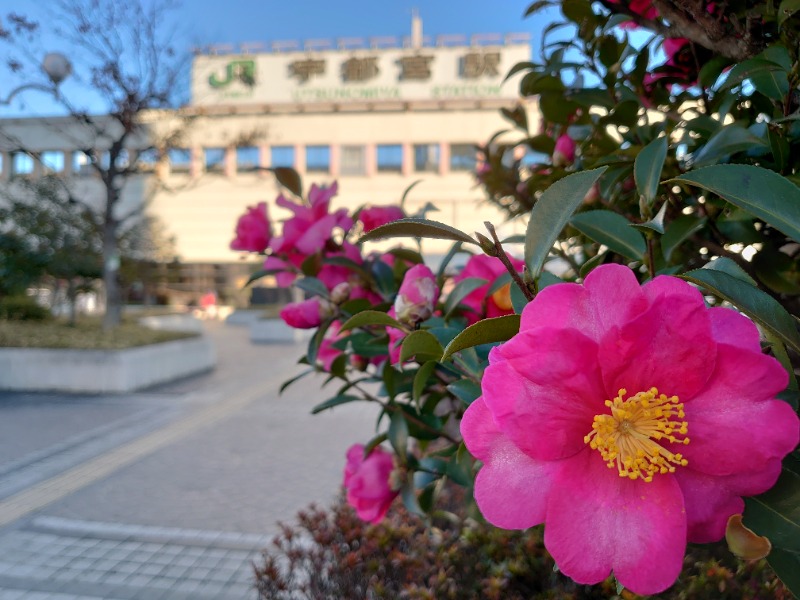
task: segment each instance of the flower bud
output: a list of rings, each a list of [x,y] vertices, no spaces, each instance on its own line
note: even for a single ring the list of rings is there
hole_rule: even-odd
[[[317,296],[307,300],[288,304],[281,310],[280,315],[286,324],[294,328],[305,329],[310,329],[319,326],[324,318],[330,317],[333,313],[333,308],[328,301]]]
[[[351,285],[347,282],[341,282],[332,289],[330,294],[331,302],[336,305],[341,305],[349,299],[351,292]]]
[[[400,322],[415,324],[432,316],[435,304],[439,291],[434,274],[427,266],[420,264],[413,267],[406,272],[394,304],[396,317]]]
[[[552,165],[558,167],[563,167],[571,165],[575,161],[576,146],[575,142],[566,134],[562,134],[557,140],[555,144],[555,148],[552,157]]]

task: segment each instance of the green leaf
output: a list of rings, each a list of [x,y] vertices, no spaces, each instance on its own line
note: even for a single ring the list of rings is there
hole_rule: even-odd
[[[418,403],[427,385],[428,380],[435,370],[437,363],[436,361],[427,361],[418,370],[414,378],[412,396],[413,400]]]
[[[697,284],[737,307],[755,321],[772,332],[796,350],[800,352],[800,339],[794,319],[774,298],[759,289],[724,272],[713,269],[697,269],[679,276],[684,279]]]
[[[374,325],[382,325],[391,326],[401,330],[406,329],[403,325],[383,311],[365,310],[355,315],[346,321],[341,327],[340,331],[345,331],[356,328]]]
[[[646,251],[646,244],[643,235],[634,229],[626,218],[616,213],[606,210],[595,210],[577,214],[571,219],[570,224],[590,238],[606,246],[616,253],[634,260],[641,260]]]
[[[315,277],[308,277],[308,276],[297,280],[294,282],[294,286],[312,294],[317,296],[328,297],[329,293],[327,287],[320,280]]]
[[[409,334],[402,342],[400,360],[404,362],[415,357],[417,361],[421,362],[428,359],[439,360],[442,355],[443,349],[437,338],[431,333],[425,330],[417,330]]]
[[[695,233],[703,229],[707,220],[707,217],[698,218],[693,215],[681,215],[672,222],[667,227],[661,239],[661,249],[665,260],[669,261],[672,254],[677,247]]]
[[[293,194],[298,197],[302,197],[302,181],[300,176],[293,168],[287,167],[277,167],[268,169],[273,172],[279,184],[286,188]]]
[[[465,379],[461,379],[452,383],[447,386],[447,390],[457,397],[468,406],[481,395],[482,391],[480,385],[471,380]]]
[[[653,218],[646,222],[638,224],[632,224],[635,228],[641,230],[639,231],[651,230],[663,235],[665,230],[664,227],[664,221],[668,204],[668,202],[664,202],[658,212]]]
[[[465,233],[455,228],[440,222],[418,218],[406,218],[389,223],[376,228],[361,237],[359,243],[367,241],[396,237],[415,237],[441,239],[446,239],[479,245],[474,239]]]
[[[728,73],[728,77],[719,89],[721,91],[732,88],[745,80],[754,77],[752,76],[771,72],[779,71],[786,72],[783,66],[770,60],[759,58],[751,58],[735,65]]]
[[[668,144],[667,136],[663,136],[652,141],[640,151],[634,162],[634,176],[638,192],[644,197],[648,205],[652,205],[656,196],[661,174],[667,154]]]
[[[744,514],[745,525],[760,535],[768,537],[774,547],[795,552],[800,552],[800,474],[792,470],[792,462],[797,467],[798,460],[790,455],[785,460],[785,464],[777,483],[770,490],[759,496],[746,499],[746,506]]]
[[[477,289],[488,284],[487,280],[475,277],[471,277],[463,280],[458,283],[449,294],[444,306],[444,314],[445,318],[449,317],[463,299]]]
[[[703,269],[719,271],[736,278],[754,287],[758,286],[757,285],[756,281],[734,261],[726,257],[720,257],[704,265]]]
[[[420,506],[417,498],[416,489],[413,482],[413,479],[409,479],[403,486],[401,489],[401,499],[406,509],[412,513],[424,517],[426,516],[424,512]]]
[[[585,196],[605,171],[606,167],[579,172],[561,179],[548,188],[536,203],[531,211],[526,234],[525,249],[525,262],[533,279],[538,278],[544,263],[555,241],[577,207],[581,205]]]
[[[717,165],[691,172],[671,180],[698,186],[717,194],[732,204],[749,212],[758,217],[796,241],[800,242],[800,189],[790,181],[775,172],[755,166],[736,164],[738,165]]]
[[[401,459],[405,459],[408,448],[408,425],[402,410],[397,410],[391,414],[388,432],[388,439],[396,453]]]
[[[287,380],[282,383],[279,389],[279,395],[283,393],[289,386],[311,373],[315,372],[315,369],[307,369],[303,371],[299,374]]]
[[[732,124],[723,127],[713,134],[706,143],[693,155],[693,166],[698,168],[719,162],[724,158],[736,153],[751,149],[755,147],[766,147],[765,141],[748,130],[738,125]]]
[[[789,143],[786,138],[781,135],[780,132],[772,128],[768,128],[768,139],[777,171],[783,171],[786,167],[789,161],[790,147]]]
[[[456,352],[482,344],[506,341],[519,332],[520,319],[519,315],[506,315],[500,317],[484,319],[468,327],[452,340],[446,347],[440,360],[443,361]]]
[[[791,552],[778,548],[773,548],[770,554],[767,558],[767,561],[782,582],[796,598],[800,598],[800,554]]]
[[[779,4],[777,20],[779,27],[783,25],[792,15],[800,10],[800,0],[784,0]],[[800,592],[795,590],[795,595],[800,596]]]
[[[362,398],[356,396],[344,394],[340,394],[329,399],[313,407],[311,411],[312,414],[316,414],[340,405],[356,401],[362,400]]]

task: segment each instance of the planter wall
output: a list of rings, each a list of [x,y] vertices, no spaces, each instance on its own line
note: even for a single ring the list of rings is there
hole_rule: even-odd
[[[0,349],[0,389],[22,391],[55,391],[92,393],[127,392],[138,390],[210,370],[214,367],[216,360],[214,349],[209,339],[204,336],[190,338],[120,350],[100,350],[5,348]]]
[[[283,320],[279,319],[260,319],[252,321],[249,325],[250,339],[252,343],[299,343],[309,339],[313,334],[315,330],[303,330],[290,327]]]

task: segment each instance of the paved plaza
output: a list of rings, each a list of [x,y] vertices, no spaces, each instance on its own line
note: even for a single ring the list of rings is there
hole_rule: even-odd
[[[337,495],[348,445],[368,438],[377,416],[376,407],[360,403],[342,406],[329,413],[312,416],[309,409],[334,391],[320,389],[323,379],[310,376],[277,395],[281,383],[300,370],[296,364],[305,344],[250,344],[247,329],[213,322],[205,324],[218,353],[218,367],[211,373],[139,393],[116,395],[80,395],[0,393],[0,600],[243,600],[255,598],[251,564],[278,530],[277,521],[292,521],[296,512],[312,502],[327,504]]]

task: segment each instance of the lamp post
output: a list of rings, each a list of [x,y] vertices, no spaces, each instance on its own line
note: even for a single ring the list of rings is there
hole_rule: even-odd
[[[0,99],[0,105],[9,105],[15,96],[21,92],[30,89],[34,89],[51,93],[57,96],[59,84],[72,73],[72,65],[68,58],[56,52],[46,54],[42,61],[41,68],[47,76],[50,81],[50,86],[42,84],[31,83],[23,85],[11,91],[6,99]]]

